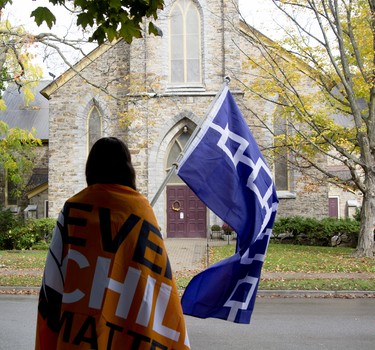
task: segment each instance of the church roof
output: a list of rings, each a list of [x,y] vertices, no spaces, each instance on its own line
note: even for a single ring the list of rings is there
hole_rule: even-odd
[[[25,189],[27,191],[25,192],[30,192],[44,185],[48,184],[48,169],[46,168],[38,168],[33,170],[33,173],[29,180],[29,181]]]
[[[34,93],[35,99],[26,106],[23,92],[18,90],[17,85],[10,85],[4,93],[3,97],[2,97],[7,107],[5,111],[0,111],[0,120],[6,122],[9,126],[11,128],[17,127],[18,128],[29,130],[36,129],[36,137],[45,141],[49,139],[49,101],[40,94],[40,90],[46,86],[51,82],[48,80],[42,80],[36,88]]]
[[[88,54],[54,80],[48,85],[40,92],[43,96],[49,99],[52,94],[71,79],[78,75],[89,65],[99,57],[106,52],[112,47],[123,39],[116,39],[111,42],[106,42],[102,44],[93,50]]]

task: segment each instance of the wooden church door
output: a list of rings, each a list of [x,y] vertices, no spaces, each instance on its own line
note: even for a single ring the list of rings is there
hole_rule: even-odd
[[[167,187],[167,237],[172,238],[205,238],[207,234],[206,219],[206,206],[199,199],[190,188],[185,185],[172,185]]]

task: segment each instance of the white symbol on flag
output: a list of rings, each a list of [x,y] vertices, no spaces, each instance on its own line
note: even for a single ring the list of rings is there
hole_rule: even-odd
[[[272,180],[272,175],[267,165],[260,156],[255,164],[252,159],[245,155],[244,153],[249,145],[248,141],[239,135],[229,130],[228,123],[224,129],[219,125],[211,122],[210,127],[220,133],[221,136],[217,144],[230,159],[236,168],[239,162],[248,165],[252,170],[252,171],[247,181],[247,187],[255,193],[262,208],[265,208],[266,212],[263,222],[263,225],[260,231],[257,235],[257,240],[265,228],[265,227],[272,213],[272,206],[268,205],[268,201],[273,194],[273,181],[270,181],[270,186],[263,196],[255,182],[262,169]],[[228,139],[235,141],[239,146],[236,150],[227,148]]]
[[[255,164],[253,160],[244,154],[249,145],[248,141],[239,135],[229,130],[228,123],[224,130],[221,126],[211,122],[210,127],[215,130],[221,134],[221,136],[217,144],[229,158],[232,162],[235,168],[236,168],[239,162],[248,165],[252,170],[247,182],[247,187],[253,191],[257,196],[257,197],[263,208],[267,203],[272,194],[272,185],[266,192],[263,197],[255,183],[255,181],[261,170],[264,170],[271,179],[272,177],[270,170],[261,157],[260,156]],[[228,139],[235,141],[239,146],[236,150],[227,148]]]
[[[267,224],[273,211],[273,204],[269,205],[268,201],[273,194],[273,182],[270,180],[270,185],[263,196],[256,184],[256,179],[262,170],[272,179],[271,173],[267,165],[260,156],[255,164],[253,160],[244,154],[249,144],[247,140],[230,130],[227,123],[224,129],[219,125],[212,123],[209,126],[221,134],[217,145],[229,158],[236,169],[240,162],[250,167],[252,171],[247,181],[247,187],[254,192],[261,206],[266,212],[264,217],[263,224],[257,235],[256,240],[263,239],[265,235],[269,236],[272,230],[271,229],[265,230]],[[224,306],[231,308],[228,317],[228,321],[234,321],[238,311],[247,309],[252,298],[259,278],[251,276],[246,276],[245,278],[238,281],[231,295],[228,299]],[[241,301],[231,300],[239,287],[243,286],[244,282],[251,285],[245,300]],[[241,256],[241,264],[251,264],[254,260],[263,262],[265,258],[265,254],[256,254],[253,258],[248,257],[250,252],[248,248],[245,253]],[[237,149],[233,149],[228,148],[228,140],[232,140],[239,145]]]
[[[246,276],[246,277],[238,281],[237,284],[228,300],[224,305],[226,307],[230,307],[231,309],[228,316],[227,320],[232,322],[235,320],[238,310],[247,310],[249,304],[251,300],[258,282],[258,278],[257,278],[250,276]],[[231,300],[236,291],[241,285],[246,283],[251,285],[250,289],[245,300],[245,301],[240,302],[242,301]]]

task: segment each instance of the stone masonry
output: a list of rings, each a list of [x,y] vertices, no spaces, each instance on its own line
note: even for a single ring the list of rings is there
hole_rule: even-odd
[[[202,20],[201,26],[202,40],[202,85],[187,88],[174,86],[169,83],[169,22],[168,14],[174,1],[167,0],[164,12],[160,16],[157,24],[163,32],[163,37],[146,36],[141,39],[136,39],[129,45],[121,41],[100,48],[89,56],[90,61],[82,68],[78,63],[74,74],[71,70],[65,73],[49,86],[44,93],[50,98],[49,163],[49,198],[50,216],[57,216],[65,200],[85,187],[85,164],[88,152],[87,131],[87,117],[93,105],[99,106],[103,123],[102,136],[119,136],[127,142],[131,151],[137,174],[137,188],[151,200],[159,188],[166,175],[166,163],[172,143],[186,125],[191,133],[205,115],[209,106],[222,85],[225,76],[232,76],[230,88],[239,105],[252,104],[253,108],[263,109],[269,114],[270,106],[261,102],[247,100],[235,78],[241,77],[245,57],[240,51],[237,44],[246,45],[246,50],[251,50],[250,44],[241,38],[243,34],[239,34],[239,16],[233,1],[203,0],[196,1]],[[280,212],[318,217],[327,215],[328,189],[323,187],[313,193],[297,192],[303,189],[303,184],[297,182],[291,185],[297,194],[292,198],[281,199]],[[251,113],[243,112],[255,136],[263,145],[272,143],[272,137],[252,119]],[[166,200],[164,192],[154,207],[162,232],[166,225]],[[104,93],[101,88],[107,88],[111,95]],[[209,219],[215,220],[211,214]]]

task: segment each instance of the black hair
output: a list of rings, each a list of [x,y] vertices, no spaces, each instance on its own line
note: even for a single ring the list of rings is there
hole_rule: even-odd
[[[114,137],[104,137],[95,142],[89,154],[86,164],[86,181],[88,185],[99,184],[118,184],[130,187],[136,190],[135,171],[131,161],[131,154],[126,144],[122,141]]]

